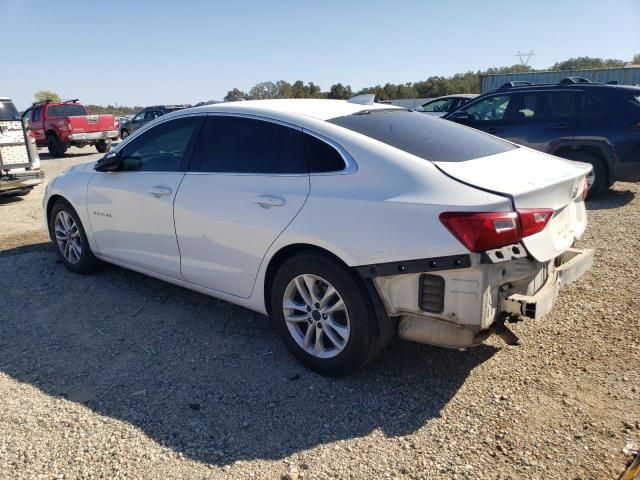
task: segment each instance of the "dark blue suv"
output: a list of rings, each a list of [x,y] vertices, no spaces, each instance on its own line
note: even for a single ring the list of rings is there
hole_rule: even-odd
[[[515,82],[509,83],[497,90],[478,97],[443,118],[467,125],[525,146],[564,158],[590,163],[593,167],[593,175],[588,178],[590,189],[589,197],[593,197],[612,185],[616,181],[640,181],[640,88],[636,87],[591,83],[583,79],[573,77],[565,79],[558,84],[526,84]]]

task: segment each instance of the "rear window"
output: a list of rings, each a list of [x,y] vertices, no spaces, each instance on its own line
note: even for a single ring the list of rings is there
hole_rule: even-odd
[[[0,100],[0,121],[9,121],[20,120],[20,116],[19,116],[18,112],[12,102],[7,100]]]
[[[86,111],[82,105],[72,104],[68,104],[64,105],[59,105],[49,106],[47,112],[49,117],[63,117],[78,116],[82,116],[86,115]]]
[[[422,113],[396,109],[367,111],[352,115],[331,119],[329,122],[359,133],[427,160],[443,162],[458,162],[498,154],[517,148],[511,144],[478,131],[461,126],[455,123]]]

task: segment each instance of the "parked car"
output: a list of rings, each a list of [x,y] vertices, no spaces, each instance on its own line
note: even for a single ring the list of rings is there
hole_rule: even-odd
[[[34,187],[43,181],[44,173],[41,169],[41,165],[34,138],[25,128],[18,112],[10,98],[6,97],[0,97],[0,196],[22,196],[31,192]]]
[[[289,350],[308,367],[323,374],[342,375],[366,364],[396,335],[404,339],[456,348],[478,345],[494,331],[511,344],[517,342],[504,320],[519,315],[538,319],[552,307],[560,288],[583,274],[592,263],[593,251],[571,248],[587,225],[583,195],[590,166],[549,156],[458,125],[409,110],[376,103],[368,95],[350,100],[269,100],[226,103],[173,112],[135,133],[95,164],[78,165],[48,184],[43,204],[52,239],[64,264],[75,273],[90,273],[102,259],[272,316]]]
[[[123,139],[143,126],[155,119],[168,113],[190,107],[190,105],[160,105],[156,106],[146,107],[144,109],[136,114],[129,120],[125,124],[120,127],[120,137]]]
[[[498,90],[481,96],[443,117],[538,150],[565,158],[592,164],[592,173],[588,178],[590,196],[595,196],[617,181],[640,181],[640,88],[592,83],[583,79],[568,78],[557,84],[536,84],[508,83]]]
[[[30,130],[35,138],[38,147],[47,147],[50,154],[56,157],[63,157],[69,146],[82,147],[93,144],[100,153],[107,153],[111,148],[111,142],[117,138],[118,134],[113,115],[109,114],[97,115],[91,115],[84,106],[76,100],[70,100],[61,102],[54,102],[48,101],[34,104],[23,113],[22,119],[28,122]]]
[[[449,112],[454,111],[479,95],[473,94],[457,94],[455,95],[448,95],[439,97],[431,100],[421,105],[419,111],[427,113],[436,116],[442,116]]]

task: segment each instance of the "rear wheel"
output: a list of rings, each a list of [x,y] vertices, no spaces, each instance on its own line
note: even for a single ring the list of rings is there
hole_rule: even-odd
[[[56,134],[52,133],[47,136],[47,146],[49,153],[53,156],[57,158],[63,157],[67,149],[66,143],[61,140]]]
[[[591,153],[579,151],[574,151],[562,156],[565,158],[591,164],[592,168],[591,173],[587,176],[588,192],[588,198],[591,199],[601,194],[608,186],[607,170],[601,159]]]
[[[286,345],[296,358],[309,368],[324,375],[339,376],[348,374],[364,366],[380,349],[371,303],[366,292],[352,273],[336,262],[317,254],[299,254],[286,261],[276,273],[271,293],[272,316]]]
[[[98,261],[92,252],[88,242],[86,234],[77,214],[71,205],[64,200],[58,200],[54,205],[51,211],[49,222],[50,236],[54,240],[58,254],[65,265],[71,270],[77,273],[83,274],[87,274],[95,271],[98,265]]]
[[[111,149],[111,142],[109,141],[100,141],[96,144],[96,148],[99,153],[106,153],[110,151]]]

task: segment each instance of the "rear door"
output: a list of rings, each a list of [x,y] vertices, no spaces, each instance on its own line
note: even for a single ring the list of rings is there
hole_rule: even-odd
[[[130,265],[175,278],[180,278],[180,259],[173,218],[173,203],[183,177],[196,134],[204,116],[187,116],[173,119],[157,125],[126,144],[118,152],[123,160],[124,167],[122,171],[112,172],[95,172],[88,185],[88,213],[99,253]]]
[[[185,176],[175,201],[174,217],[181,257],[181,272],[185,280],[204,287],[245,298],[251,295],[260,264],[268,248],[300,211],[308,195],[310,186],[301,129],[266,119],[215,114],[207,117],[195,149],[191,169]]]
[[[544,90],[542,91],[521,91],[514,94],[501,131],[498,135],[513,142],[541,151],[548,151],[554,142],[573,140],[578,120],[576,98],[576,93],[568,90]]]

